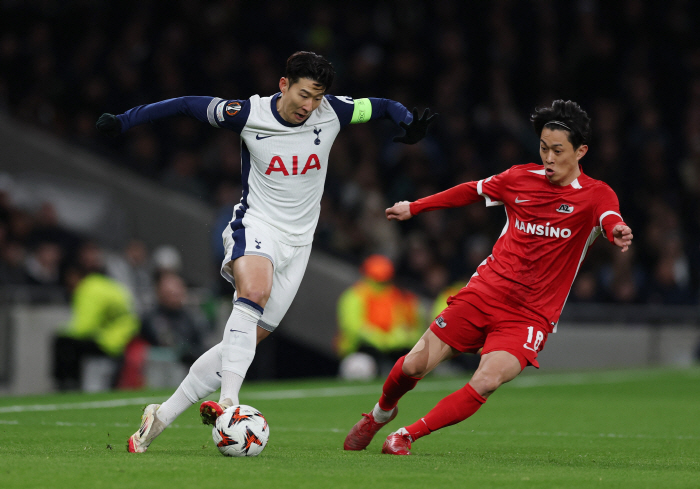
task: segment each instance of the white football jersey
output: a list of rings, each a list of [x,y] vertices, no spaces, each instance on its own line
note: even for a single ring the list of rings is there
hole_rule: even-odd
[[[225,100],[215,97],[208,106],[207,115],[209,122],[216,127],[228,128],[240,133],[241,143],[242,179],[243,193],[240,203],[234,207],[232,222],[246,224],[261,221],[279,231],[279,240],[287,244],[299,246],[311,243],[320,213],[320,203],[324,187],[331,147],[342,125],[334,106],[342,113],[353,111],[353,99],[326,95],[318,106],[304,123],[293,124],[282,119],[275,107],[279,94],[267,97],[253,96],[246,100]]]
[[[413,116],[402,104],[388,99],[376,98],[353,99],[349,97],[324,96],[318,108],[314,110],[306,121],[296,124],[285,121],[278,113],[276,103],[281,93],[267,97],[253,96],[246,100],[225,100],[217,97],[197,96],[180,97],[135,107],[117,116],[123,133],[134,126],[177,115],[187,115],[210,123],[213,127],[230,129],[240,134],[243,194],[240,203],[235,207],[231,228],[246,228],[248,224],[261,223],[279,232],[279,241],[294,246],[310,245],[320,213],[320,203],[326,177],[330,150],[339,130],[347,125],[386,117],[398,125],[411,123]]]

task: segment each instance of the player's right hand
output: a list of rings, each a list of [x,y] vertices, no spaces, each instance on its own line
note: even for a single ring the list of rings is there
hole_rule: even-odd
[[[621,251],[624,252],[628,250],[629,246],[631,246],[633,237],[632,231],[630,227],[625,225],[618,224],[613,228],[613,232],[614,244],[621,248]]]
[[[385,213],[388,220],[397,220],[401,221],[410,219],[412,216],[410,209],[410,201],[402,201],[396,203],[390,208],[386,209]]]
[[[96,128],[102,133],[112,137],[115,137],[121,134],[122,125],[118,118],[114,115],[107,113],[103,113],[99,118],[96,124]]]

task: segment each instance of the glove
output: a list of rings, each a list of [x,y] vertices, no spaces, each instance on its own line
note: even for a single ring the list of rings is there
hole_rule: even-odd
[[[101,132],[109,136],[114,137],[119,136],[121,133],[122,125],[118,118],[114,115],[107,113],[103,113],[99,118],[96,124],[96,128]]]
[[[417,108],[413,108],[412,112],[413,116],[412,122],[409,125],[402,121],[398,124],[405,130],[404,136],[397,136],[393,138],[393,142],[399,142],[407,144],[414,144],[420,141],[426,136],[429,125],[433,123],[438,114],[433,114],[428,117],[429,109],[426,108],[419,119]]]

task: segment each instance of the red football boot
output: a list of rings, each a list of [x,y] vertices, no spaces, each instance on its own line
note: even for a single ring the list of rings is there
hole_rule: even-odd
[[[231,406],[225,402],[220,403],[215,401],[204,401],[200,406],[200,414],[203,424],[208,425],[215,425],[217,418],[223,414],[224,410]]]
[[[372,413],[367,414],[365,413],[362,414],[363,418],[355,424],[348,434],[344,442],[344,450],[363,450],[368,446],[377,432],[396,417],[398,412],[398,407],[394,407],[394,411],[390,417],[386,422],[380,423],[376,422]]]
[[[410,452],[412,440],[409,434],[405,430],[403,427],[396,432],[390,434],[384,443],[382,449],[382,453],[396,455],[410,455]]]

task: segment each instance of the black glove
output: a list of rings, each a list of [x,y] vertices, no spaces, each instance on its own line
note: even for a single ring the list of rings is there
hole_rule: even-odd
[[[99,118],[96,124],[96,128],[101,132],[109,136],[114,137],[119,136],[121,133],[122,125],[118,118],[114,115],[107,113],[103,113]]]
[[[429,109],[426,108],[419,119],[417,108],[413,108],[412,112],[413,116],[412,122],[409,125],[402,121],[398,124],[405,130],[404,136],[397,136],[393,138],[393,142],[399,142],[407,144],[414,144],[420,141],[426,136],[429,125],[433,123],[435,118],[439,114],[434,114],[428,117]]]

